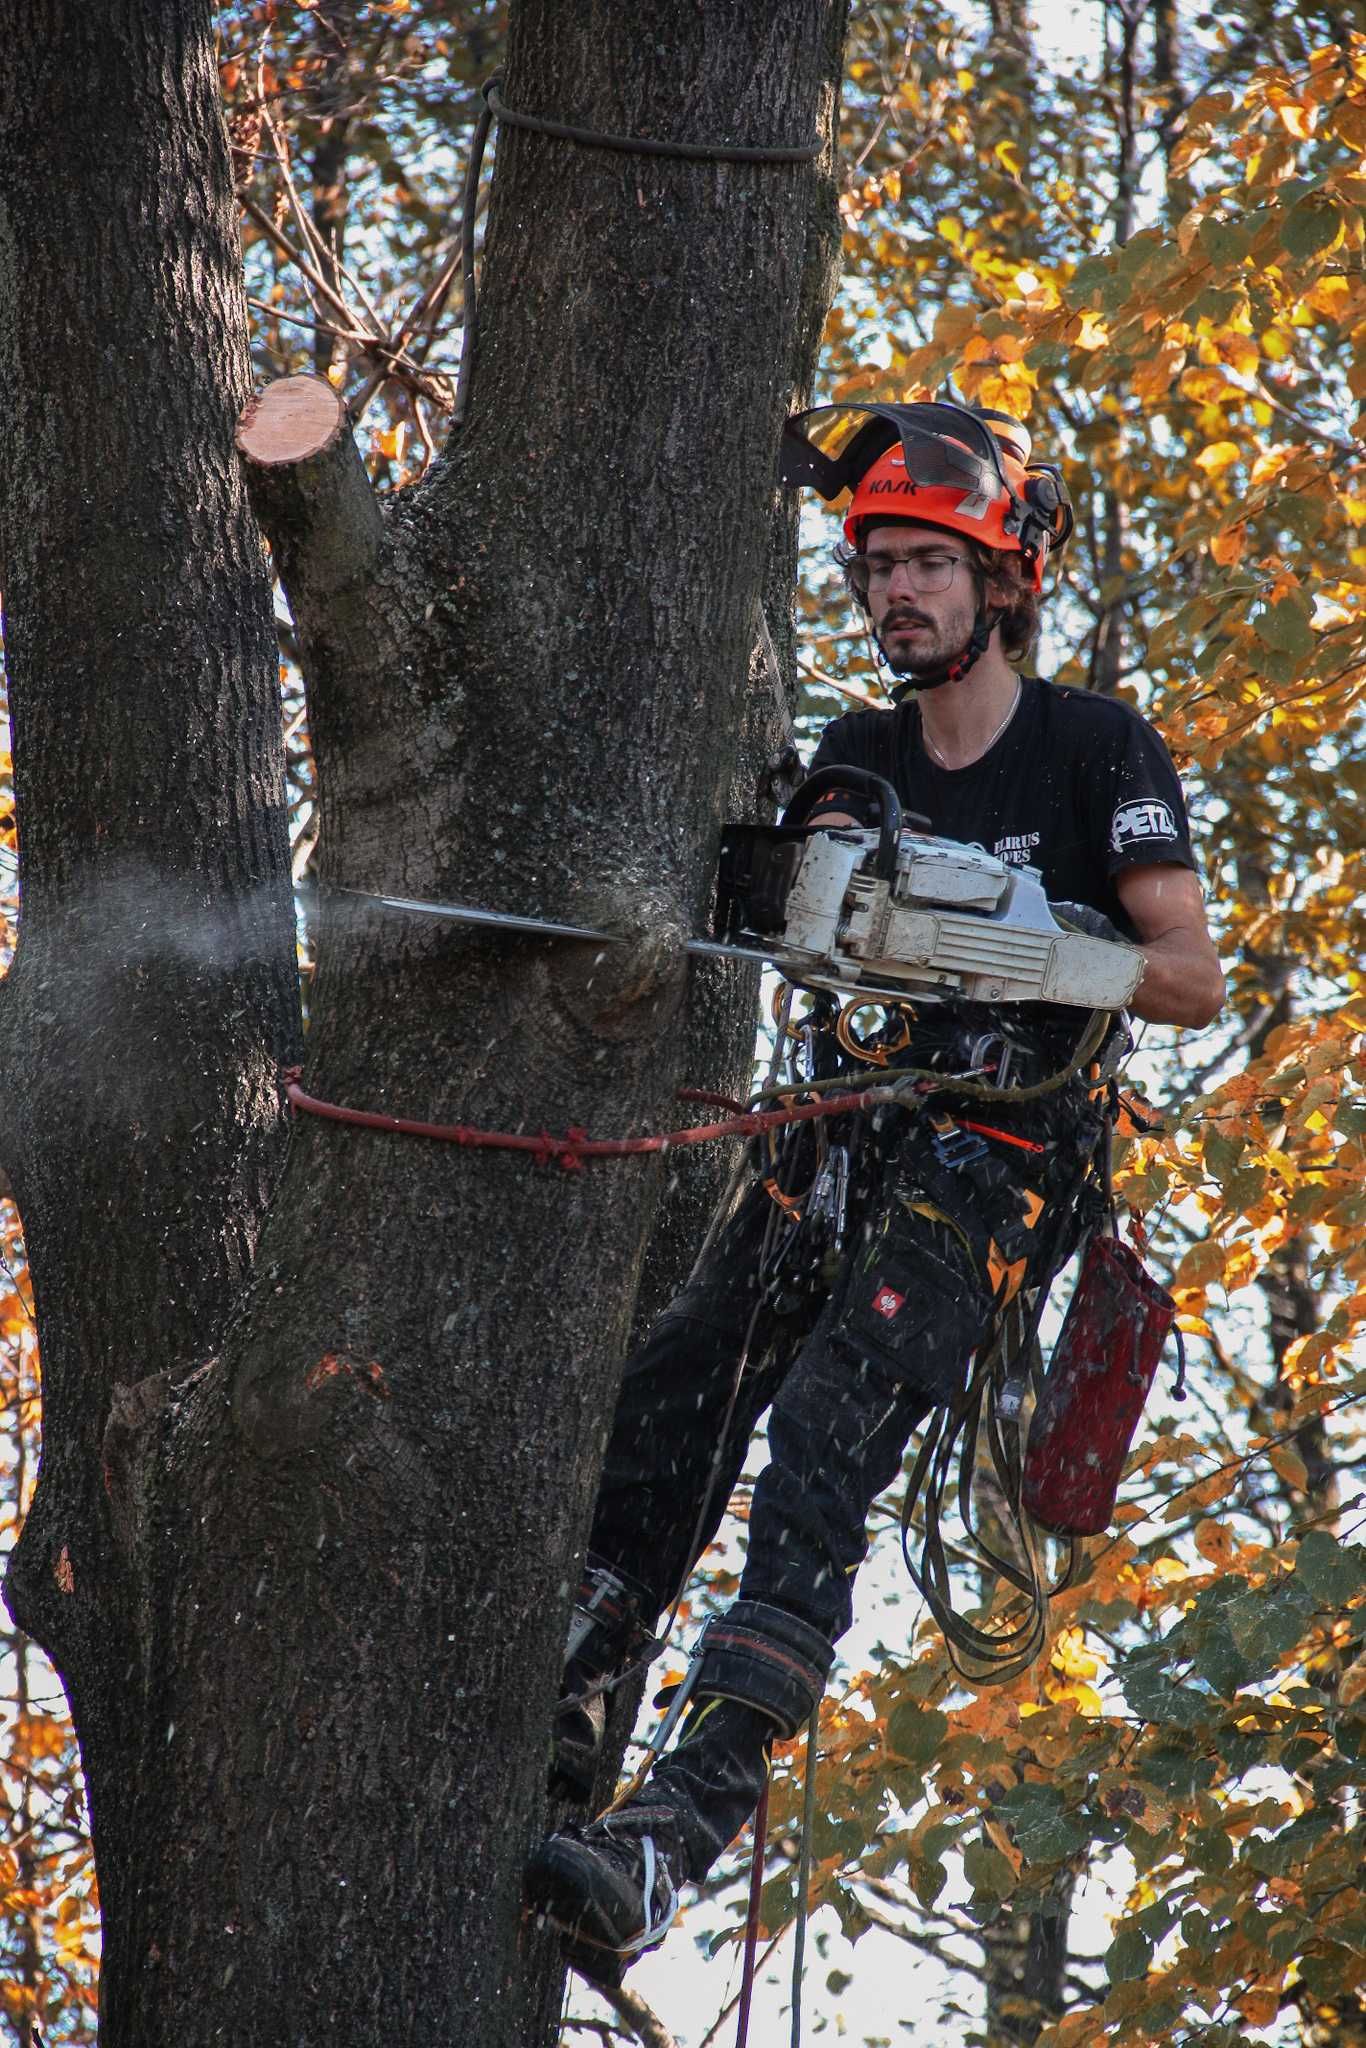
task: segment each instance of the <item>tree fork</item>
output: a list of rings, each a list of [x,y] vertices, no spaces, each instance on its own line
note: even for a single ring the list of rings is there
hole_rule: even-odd
[[[246,380],[209,337],[242,317],[227,151],[215,109],[208,6],[127,0],[94,12],[29,1],[5,146],[25,157],[19,188],[63,266],[6,276],[2,346],[17,387],[34,442],[7,525],[26,918],[14,988],[24,1013],[18,1188],[37,1280],[50,1424],[27,1583],[59,1607],[92,1798],[106,1916],[103,2032],[109,2048],[209,2048],[227,2034],[379,2048],[532,2048],[554,2033],[558,1955],[522,1922],[521,1861],[543,1818],[548,1717],[577,1562],[660,1173],[631,1163],[570,1176],[379,1134],[301,1123],[257,1246],[269,1165],[278,1159],[279,965],[290,964],[284,819],[258,844],[280,736],[268,589],[240,485],[258,470],[300,621],[329,881],[572,914],[614,892],[667,941],[606,992],[581,952],[441,929],[358,906],[322,919],[308,1053],[311,1086],[357,1104],[497,1126],[627,1128],[661,1121],[680,1071],[667,931],[695,921],[734,760],[771,523],[773,458],[814,296],[803,288],[830,182],[805,169],[596,161],[537,135],[499,145],[470,422],[429,481],[386,509],[382,546],[344,445],[322,444],[272,475],[231,448]],[[631,131],[802,140],[831,115],[840,0],[709,0],[698,10],[604,0],[570,12],[523,0],[512,10],[507,100]],[[115,845],[165,844],[181,895],[218,873],[239,820],[277,950],[224,982],[164,947],[136,952],[137,918],[100,900],[80,931],[130,949],[131,1017],[78,990],[84,1037],[48,1062],[47,966],[68,958],[70,888]],[[115,321],[134,365],[168,258],[148,226],[167,199],[202,210],[171,243],[186,255],[147,394],[132,376],[112,400],[91,351],[50,362],[50,337],[85,332],[63,291],[104,249],[106,191],[132,239]],[[255,665],[223,746],[201,707],[202,679],[234,664],[246,613]],[[132,727],[79,723],[75,660],[153,715]],[[53,1136],[66,1095],[99,1111],[74,1172]],[[65,550],[107,578],[88,614],[52,566]],[[89,477],[88,421],[102,420],[99,520],[60,482]],[[167,107],[163,79],[194,73],[194,110]],[[113,162],[65,148],[70,136],[111,140]],[[151,60],[135,81],[119,69],[129,37]],[[34,194],[71,209],[53,235]]]

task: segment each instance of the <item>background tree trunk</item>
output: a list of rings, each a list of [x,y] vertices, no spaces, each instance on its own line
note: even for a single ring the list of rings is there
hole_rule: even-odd
[[[25,915],[2,1018],[3,1154],[24,1214],[48,1388],[43,1481],[8,1584],[15,1615],[53,1652],[71,1694],[89,1780],[105,1920],[103,2039],[140,2048],[242,2039],[528,2046],[552,2027],[559,1965],[521,1921],[520,1864],[542,1821],[548,1701],[660,1174],[651,1163],[565,1172],[301,1120],[252,1264],[284,1138],[275,1077],[297,1034],[270,591],[230,445],[245,386],[238,256],[207,6],[124,0],[90,12],[24,0],[10,34],[0,246],[0,340],[15,445],[2,517]],[[298,630],[319,779],[323,889],[306,1084],[338,1101],[507,1129],[620,1131],[668,1123],[679,1072],[685,935],[704,913],[710,852],[734,770],[761,594],[774,588],[771,526],[776,435],[814,341],[829,258],[830,167],[700,164],[605,153],[509,129],[499,139],[469,423],[425,486],[397,500],[359,549],[330,555],[326,520],[277,517],[270,534]],[[830,135],[842,31],[841,0],[558,8],[526,0],[511,19],[507,104],[614,132],[782,146]],[[380,912],[337,887],[456,897],[609,926],[610,949],[486,938]]]

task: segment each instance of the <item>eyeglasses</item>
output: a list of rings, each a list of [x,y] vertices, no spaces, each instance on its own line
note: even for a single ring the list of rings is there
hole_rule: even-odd
[[[927,595],[948,590],[958,567],[972,568],[966,557],[945,552],[929,551],[901,557],[855,555],[846,565],[849,581],[856,595],[865,599],[872,590],[884,591],[889,588],[896,571],[903,571],[913,589]]]

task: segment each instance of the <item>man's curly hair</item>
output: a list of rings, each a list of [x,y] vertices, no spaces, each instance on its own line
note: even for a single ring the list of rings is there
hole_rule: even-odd
[[[1040,618],[1040,597],[1023,571],[1022,557],[1016,552],[988,548],[966,536],[959,536],[966,540],[980,594],[987,584],[996,586],[995,607],[1002,613],[999,622],[1003,655],[1011,664],[1024,660],[1038,633]],[[850,577],[850,564],[864,551],[841,542],[833,551],[851,600],[867,612],[868,605]]]

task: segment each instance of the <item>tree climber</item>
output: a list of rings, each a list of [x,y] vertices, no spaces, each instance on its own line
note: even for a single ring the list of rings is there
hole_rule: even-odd
[[[755,1483],[740,1596],[705,1632],[681,1735],[645,1785],[618,1810],[550,1835],[528,1865],[528,1895],[562,1932],[567,1956],[589,1980],[614,1985],[633,1956],[663,1937],[682,1883],[699,1881],[756,1808],[775,1736],[795,1735],[818,1703],[851,1603],[870,1504],[896,1477],[911,1433],[963,1390],[970,1360],[1009,1301],[1049,1282],[1077,1245],[1076,1192],[1107,1134],[1092,1071],[1018,1105],[996,1102],[985,1139],[954,1123],[951,1088],[925,1106],[866,1117],[845,1145],[847,1229],[839,1259],[794,1260],[801,1206],[773,1182],[752,1185],[701,1265],[626,1366],[574,1618],[555,1743],[556,1778],[586,1798],[596,1769],[604,1686],[651,1650],[650,1629],[717,1530],[757,1420],[770,1403],[769,1462]],[[812,825],[870,824],[869,797],[842,769],[875,770],[935,832],[1042,871],[1047,895],[1087,929],[1137,941],[1146,959],[1131,1009],[1150,1021],[1202,1027],[1219,1012],[1224,990],[1194,867],[1181,788],[1162,739],[1127,705],[1016,672],[1036,630],[1045,561],[1072,528],[1058,472],[1032,462],[1028,433],[1006,416],[930,404],[822,408],[788,423],[784,480],[813,484],[828,500],[851,488],[839,559],[896,681],[893,709],[852,712],[825,728],[812,773],[828,776]],[[1077,1020],[1040,1005],[923,1004],[914,1009],[898,1061],[1028,1085],[1067,1066]],[[810,1138],[787,1146],[776,1177],[794,1188],[813,1157]]]

